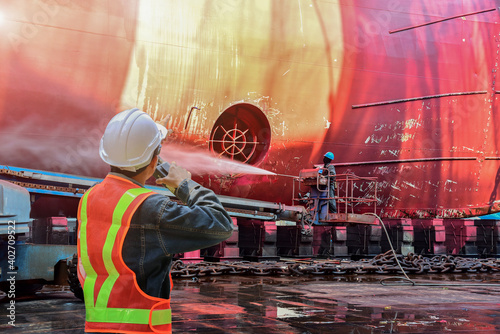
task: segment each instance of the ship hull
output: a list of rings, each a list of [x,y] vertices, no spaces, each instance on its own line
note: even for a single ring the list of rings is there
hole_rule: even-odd
[[[101,177],[109,170],[96,154],[100,137],[109,119],[118,111],[136,105],[158,120],[171,113],[172,144],[192,147],[269,170],[279,175],[195,175],[196,179],[220,194],[291,204],[293,179],[301,170],[320,163],[325,152],[333,151],[338,172],[378,178],[378,211],[388,217],[468,217],[499,211],[500,161],[498,157],[498,123],[496,76],[498,65],[498,1],[449,1],[439,4],[432,1],[304,1],[292,2],[258,1],[135,1],[107,3],[95,0],[79,4],[61,0],[45,1],[25,0],[2,6],[0,49],[0,119],[1,159],[2,164]],[[363,197],[366,187],[358,184],[358,195]],[[240,130],[250,137],[230,136]],[[168,144],[163,153],[169,158]]]

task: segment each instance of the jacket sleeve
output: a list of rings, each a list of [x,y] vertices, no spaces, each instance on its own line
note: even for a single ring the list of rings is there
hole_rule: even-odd
[[[333,183],[336,181],[336,174],[335,167],[331,164],[327,166],[330,176],[330,182]]]
[[[225,210],[213,191],[203,187],[190,179],[182,182],[175,194],[185,205],[181,205],[162,196],[160,207],[156,207],[157,217],[157,222],[161,236],[162,247],[168,254],[182,253],[212,246],[217,244],[227,239],[232,235],[233,229],[233,225],[232,220],[229,215]]]

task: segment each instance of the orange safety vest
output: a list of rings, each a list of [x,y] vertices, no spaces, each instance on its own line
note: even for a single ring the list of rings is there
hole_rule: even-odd
[[[171,319],[170,300],[150,296],[143,292],[138,285],[135,274],[125,263],[122,257],[122,249],[124,240],[130,225],[131,218],[141,203],[154,192],[139,186],[128,180],[109,174],[101,183],[95,186],[85,193],[80,202],[78,213],[79,224],[78,235],[78,254],[84,273],[78,268],[80,282],[83,288],[86,311],[86,321],[85,330],[89,332],[153,333],[171,333]]]

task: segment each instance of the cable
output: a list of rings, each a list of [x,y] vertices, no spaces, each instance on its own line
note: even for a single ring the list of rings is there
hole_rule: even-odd
[[[489,287],[496,286],[500,286],[500,284],[494,283],[461,283],[457,284],[437,283],[422,283],[416,282],[408,277],[406,273],[400,263],[395,250],[392,244],[391,239],[385,226],[381,218],[377,214],[373,213],[365,213],[366,215],[370,215],[374,216],[378,219],[380,224],[384,230],[388,240],[389,244],[394,256],[395,260],[402,272],[405,277],[391,277],[385,278],[380,280],[380,283],[385,286],[400,286],[404,285],[419,286],[455,286],[459,287],[464,286],[485,286]],[[401,281],[390,284],[385,283],[384,281],[390,280],[397,279]]]
[[[386,228],[382,220],[377,214],[373,213],[365,213],[368,215],[372,215],[376,217],[379,220],[380,224],[384,230],[386,235],[391,249],[394,255],[396,261],[399,267],[407,280],[413,283],[414,286],[415,282],[410,279],[402,267],[397,257],[396,251],[395,250],[392,244],[390,237]]]

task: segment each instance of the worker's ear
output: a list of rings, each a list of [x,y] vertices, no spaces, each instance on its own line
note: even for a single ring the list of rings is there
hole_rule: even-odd
[[[150,164],[150,166],[154,168],[155,169],[157,165],[158,161],[158,157],[156,154],[151,161]]]

